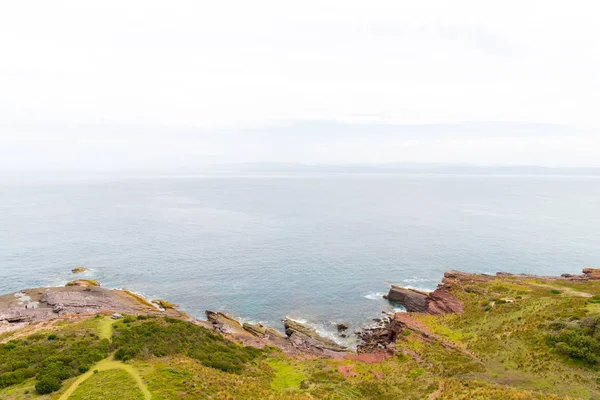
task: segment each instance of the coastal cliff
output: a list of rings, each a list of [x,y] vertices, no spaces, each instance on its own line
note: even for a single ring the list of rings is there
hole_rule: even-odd
[[[133,293],[96,287],[79,287],[31,289],[0,297],[0,326],[5,330],[0,336],[0,398],[20,399],[41,398],[40,391],[52,389],[57,393],[46,398],[59,398],[68,390],[73,391],[74,398],[90,398],[95,390],[113,384],[117,378],[102,369],[108,366],[129,370],[140,376],[139,385],[122,383],[119,389],[119,399],[140,398],[142,388],[156,398],[285,399],[472,399],[600,399],[597,377],[600,358],[600,269],[585,269],[581,275],[567,274],[557,277],[502,273],[486,275],[447,271],[436,291],[424,292],[392,285],[387,299],[402,303],[408,311],[377,318],[378,325],[356,331],[359,342],[356,352],[323,337],[309,327],[291,319],[281,321],[286,334],[259,324],[241,323],[225,313],[206,311],[207,320],[198,320],[170,307],[161,307]]]

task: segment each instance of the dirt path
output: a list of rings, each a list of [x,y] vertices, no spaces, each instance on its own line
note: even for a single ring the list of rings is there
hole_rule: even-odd
[[[102,339],[106,339],[110,340],[112,338],[112,334],[113,324],[117,321],[112,319],[106,318],[105,318],[100,321],[99,333],[99,337]]]
[[[102,371],[114,369],[120,369],[125,371],[133,377],[138,387],[144,395],[145,400],[151,400],[152,396],[146,384],[137,370],[130,365],[114,360],[111,355],[109,358],[102,360],[89,369],[90,370],[79,377],[57,400],[67,400],[75,391],[80,385],[94,374],[94,370]],[[100,321],[99,332],[99,336],[110,340],[112,336],[113,325],[116,321],[107,317]]]
[[[114,369],[120,369],[125,371],[133,377],[138,387],[143,393],[145,400],[149,400],[152,398],[151,394],[139,373],[131,366],[118,361],[113,360],[112,358],[102,360],[94,366],[87,372],[79,377],[57,400],[67,400],[83,382],[94,374],[93,370],[104,371]]]
[[[524,283],[528,285],[541,288],[546,288],[550,290],[554,289],[558,290],[563,294],[571,296],[589,298],[593,297],[593,295],[589,293],[582,292],[568,287],[553,285],[540,283],[526,282]]]

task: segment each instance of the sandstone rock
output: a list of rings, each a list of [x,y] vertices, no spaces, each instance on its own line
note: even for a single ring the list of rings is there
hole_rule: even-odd
[[[74,274],[81,273],[88,271],[88,269],[84,267],[77,267],[75,268],[74,268],[70,271]]]
[[[266,328],[265,335],[266,336],[271,336],[272,338],[279,339],[287,338],[288,337],[277,330],[276,330],[272,328]]]
[[[428,294],[414,289],[405,288],[393,285],[388,294],[385,298],[391,301],[397,302],[403,305],[408,312],[427,312],[427,304]]]
[[[407,312],[416,312],[427,313],[435,315],[450,313],[462,313],[464,307],[462,302],[448,292],[445,285],[430,293],[427,293],[413,289],[405,288],[397,286],[392,286],[387,296],[385,296],[388,300],[397,302],[401,304],[406,308]]]
[[[427,308],[427,313],[433,315],[438,315],[451,313],[455,313],[459,314],[463,312],[464,308],[463,302],[458,299],[451,294],[446,290],[444,288],[437,289],[428,295]]]
[[[259,324],[257,324],[243,323],[243,329],[244,329],[254,335],[260,337],[264,336],[266,333],[266,329],[263,325]]]
[[[150,302],[155,304],[158,306],[163,309],[174,309],[178,307],[178,306],[172,303],[165,300],[159,299],[155,299]]]
[[[229,334],[249,334],[238,321],[228,315],[224,313],[218,312],[213,312],[206,309],[205,313],[209,322],[214,326],[214,328],[222,333]]]
[[[331,340],[320,335],[314,330],[298,322],[288,318],[287,317],[284,321],[285,330],[286,334],[293,343],[300,348],[305,347],[313,347],[319,349],[324,349],[334,351],[347,351],[346,347],[342,346]]]
[[[584,268],[582,272],[583,272],[584,275],[590,279],[600,279],[600,269],[598,268]]]

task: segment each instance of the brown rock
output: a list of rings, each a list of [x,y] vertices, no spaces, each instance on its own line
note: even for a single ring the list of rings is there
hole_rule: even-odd
[[[320,349],[324,349],[332,351],[345,352],[347,348],[338,344],[331,340],[321,336],[314,330],[296,321],[286,318],[284,321],[285,330],[286,334],[293,343],[300,347],[314,347]]]
[[[583,272],[584,275],[590,279],[600,279],[600,269],[596,268],[584,268],[582,272]]]
[[[260,337],[264,336],[266,332],[266,328],[262,325],[261,324],[257,324],[243,323],[242,328],[254,335],[258,337]]]
[[[427,313],[434,315],[438,315],[451,313],[455,313],[459,314],[463,312],[464,308],[464,303],[452,295],[444,288],[436,289],[436,290],[428,295],[427,304]]]
[[[218,312],[214,312],[207,310],[205,312],[207,319],[214,327],[218,331],[222,333],[229,334],[249,334],[238,321],[228,315],[224,313]]]
[[[449,293],[446,284],[430,293],[427,293],[412,289],[396,286],[392,286],[386,298],[391,301],[395,301],[401,304],[406,308],[407,312],[420,312],[435,315],[450,313],[462,313],[464,306],[462,302]]]
[[[387,296],[383,296],[390,301],[398,302],[404,306],[408,312],[427,312],[427,302],[428,294],[414,289],[405,288],[393,285]]]

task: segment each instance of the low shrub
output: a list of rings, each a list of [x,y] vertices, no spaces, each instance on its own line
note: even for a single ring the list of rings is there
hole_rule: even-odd
[[[40,394],[48,394],[57,391],[61,388],[61,381],[58,377],[47,375],[40,378],[37,382],[35,386],[36,391]]]
[[[556,322],[549,324],[549,329],[560,329],[559,332],[550,334],[546,337],[549,343],[558,353],[573,359],[582,361],[589,365],[597,364],[600,360],[600,317],[588,317],[580,321],[575,325],[560,324]]]
[[[262,350],[254,348],[241,346],[227,340],[220,335],[207,329],[188,322],[166,317],[162,320],[149,320],[123,327],[114,333],[112,346],[115,351],[115,359],[125,361],[136,358],[161,357],[172,355],[181,354],[200,361],[203,365],[221,370],[226,372],[239,373],[243,370],[245,364],[262,354]]]
[[[588,302],[595,304],[596,304],[600,303],[600,295],[594,295],[594,296],[588,299]]]
[[[88,331],[83,329],[75,333],[71,332],[47,335],[39,334],[32,335],[25,339],[13,340],[6,344],[0,346],[0,389],[21,383],[33,377],[37,377],[38,383],[44,378],[49,378],[40,386],[42,391],[54,386],[49,384],[50,381],[63,380],[80,374],[86,371],[95,363],[108,356],[109,343],[107,339],[100,340],[97,336],[91,337]]]

